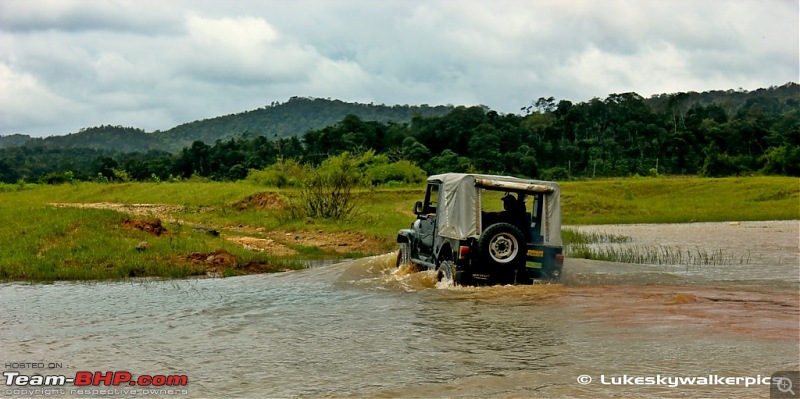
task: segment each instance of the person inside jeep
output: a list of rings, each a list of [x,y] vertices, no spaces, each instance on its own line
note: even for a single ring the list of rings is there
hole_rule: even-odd
[[[511,224],[519,228],[528,239],[529,233],[529,223],[530,215],[526,213],[526,207],[523,196],[522,194],[517,194],[519,198],[515,198],[513,194],[509,193],[502,198],[504,209],[504,211],[500,212],[500,220]]]
[[[504,209],[504,211],[500,213],[502,217],[507,220],[513,220],[519,218],[525,214],[525,205],[523,201],[519,200],[509,193],[502,198]]]

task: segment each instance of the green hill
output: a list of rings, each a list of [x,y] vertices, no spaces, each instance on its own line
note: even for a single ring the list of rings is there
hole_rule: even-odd
[[[300,97],[293,97],[284,103],[275,102],[259,109],[181,124],[168,130],[149,133],[137,128],[106,125],[82,129],[78,132],[61,136],[53,136],[45,138],[35,138],[25,135],[0,136],[0,149],[25,145],[54,149],[85,148],[123,152],[144,152],[155,148],[175,153],[197,140],[212,144],[219,139],[224,140],[237,137],[247,133],[253,136],[264,136],[270,139],[296,136],[301,137],[307,130],[318,129],[335,124],[351,113],[364,120],[385,123],[408,123],[416,115],[429,117],[446,115],[454,106],[420,106],[398,105],[391,106],[370,104],[350,103],[336,100]]]
[[[365,121],[408,123],[415,115],[428,116],[441,116],[452,110],[453,106],[433,106],[423,105],[419,106],[399,105],[390,106],[369,104],[351,103],[336,100],[300,97],[293,97],[284,103],[274,103],[259,109],[183,124],[166,131],[155,133],[170,150],[175,151],[188,146],[197,139],[211,144],[218,139],[227,139],[237,137],[246,131],[255,136],[263,136],[271,139],[295,136],[301,137],[307,130],[318,129],[335,124],[349,114],[355,115]]]

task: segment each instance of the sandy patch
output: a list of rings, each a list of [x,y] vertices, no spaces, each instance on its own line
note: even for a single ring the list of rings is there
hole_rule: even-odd
[[[227,240],[235,243],[246,249],[255,251],[264,252],[278,256],[285,256],[296,255],[298,252],[269,238],[260,238],[248,236],[240,236],[222,235]]]
[[[50,203],[49,205],[57,207],[90,208],[88,209],[108,209],[132,215],[148,217],[155,217],[173,223],[178,223],[182,221],[173,217],[172,214],[186,211],[187,207],[178,205],[158,204],[144,204],[146,203],[134,204],[100,202],[98,203]],[[202,212],[213,211],[213,208],[198,208]]]

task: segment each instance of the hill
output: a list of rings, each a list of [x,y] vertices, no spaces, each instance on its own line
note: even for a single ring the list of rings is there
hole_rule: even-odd
[[[32,137],[28,135],[18,134],[13,134],[6,136],[0,136],[0,148],[16,147],[24,145],[32,139]]]
[[[138,128],[106,125],[81,129],[78,133],[36,139],[22,134],[0,136],[0,149],[21,146],[43,147],[47,149],[85,148],[121,152],[144,152],[154,149],[175,153],[197,140],[212,144],[217,140],[225,140],[245,135],[254,136],[263,136],[269,139],[284,138],[295,136],[301,138],[308,130],[318,130],[336,124],[349,114],[355,115],[365,121],[402,124],[410,122],[414,116],[432,117],[443,116],[455,109],[453,105],[441,106],[383,105],[352,103],[336,100],[305,97],[293,97],[284,103],[274,102],[262,108],[185,123],[164,131],[146,132]],[[755,103],[770,111],[781,111],[773,108],[789,106],[797,108],[800,101],[798,84],[791,82],[783,85],[749,91],[739,90],[720,90],[701,92],[691,92],[656,95],[642,100],[653,112],[682,117],[693,107],[715,105],[731,117],[736,111]],[[554,110],[556,99],[540,99],[545,106],[550,105]],[[534,106],[521,109],[531,112]]]
[[[747,108],[756,103],[767,111],[782,112],[782,107],[787,105],[797,108],[800,104],[800,84],[789,82],[780,86],[772,86],[768,88],[762,88],[751,91],[739,90],[717,90],[702,92],[685,92],[655,95],[643,101],[655,112],[678,111],[684,113],[693,107],[714,105],[721,108],[728,116],[732,116],[740,109]]]
[[[35,138],[25,135],[0,136],[0,148],[23,146],[40,146],[51,149],[84,148],[125,152],[143,152],[154,149],[176,152],[198,140],[211,144],[218,140],[226,140],[244,135],[262,136],[272,139],[303,135],[308,130],[320,129],[337,123],[350,113],[364,120],[385,123],[408,123],[416,115],[428,117],[446,115],[454,106],[420,106],[398,105],[391,106],[370,104],[350,103],[336,100],[300,97],[293,97],[284,103],[276,102],[258,109],[186,123],[167,130],[148,133],[138,128],[107,125],[82,129],[78,132],[62,136],[53,136],[45,138]]]
[[[255,136],[262,136],[272,139],[303,135],[306,131],[324,128],[340,121],[350,113],[366,121],[405,123],[410,122],[415,115],[426,116],[441,116],[451,111],[454,106],[433,106],[423,105],[419,106],[399,105],[390,106],[369,104],[351,103],[336,100],[301,97],[292,97],[285,103],[275,103],[259,109],[183,124],[161,133],[156,133],[170,150],[174,151],[190,145],[193,141],[200,140],[210,144],[219,139],[227,139],[237,137],[246,131]]]

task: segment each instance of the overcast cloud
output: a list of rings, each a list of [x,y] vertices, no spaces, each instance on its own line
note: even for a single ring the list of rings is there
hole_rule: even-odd
[[[369,0],[199,1],[1,0],[0,5],[0,134],[60,135],[103,124],[139,127],[147,131],[164,130],[185,122],[254,109],[298,95],[375,104],[485,105],[500,112],[515,113],[541,96],[578,101],[631,91],[647,97],[653,94],[742,88],[748,90],[799,81],[798,0],[745,0],[491,1]]]

